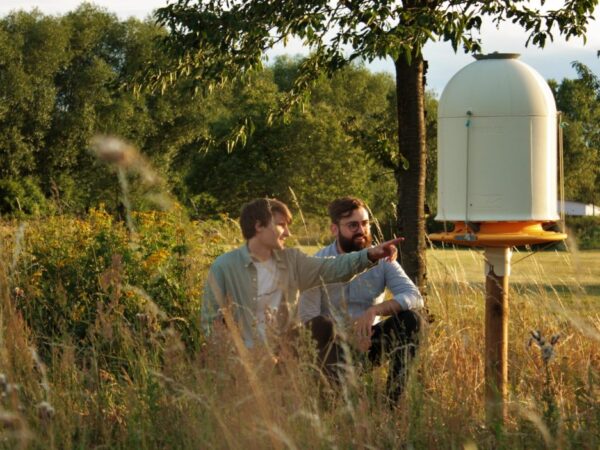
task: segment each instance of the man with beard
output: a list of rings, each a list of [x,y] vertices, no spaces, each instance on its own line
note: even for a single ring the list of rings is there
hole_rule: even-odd
[[[300,298],[299,309],[300,320],[309,328],[316,343],[322,368],[332,380],[339,380],[340,366],[344,359],[343,349],[336,335],[336,330],[344,332],[351,348],[366,353],[372,364],[378,365],[388,358],[390,363],[387,384],[387,393],[390,403],[395,404],[404,387],[407,364],[415,353],[421,320],[416,311],[423,307],[423,300],[418,290],[397,262],[381,261],[376,266],[346,283],[329,284],[304,292]],[[315,256],[324,257],[336,257],[372,247],[369,214],[365,203],[358,198],[344,197],[335,200],[330,204],[328,210],[331,221],[330,230],[336,241],[318,252]],[[387,287],[394,298],[383,301],[384,292]],[[376,317],[387,317],[376,324]]]

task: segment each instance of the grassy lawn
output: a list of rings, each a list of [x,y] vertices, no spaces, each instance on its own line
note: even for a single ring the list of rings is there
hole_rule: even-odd
[[[517,303],[524,299],[535,300],[541,307],[551,312],[571,310],[571,312],[588,313],[596,315],[600,313],[600,251],[589,251],[569,252],[548,251],[534,253],[514,250],[511,262],[510,290],[510,303]],[[428,251],[429,275],[433,289],[448,290],[462,285],[483,293],[485,280],[484,271],[484,251],[480,249],[451,249],[443,250],[436,249]]]
[[[548,251],[534,253],[516,250],[513,254],[511,262],[511,283],[539,283],[541,279],[555,285],[561,284],[576,287],[582,287],[597,291],[600,284],[600,251],[590,251],[568,252]],[[434,249],[428,251],[429,270],[433,281],[439,281],[444,278],[445,274],[448,270],[461,281],[478,283],[482,282],[484,271],[484,249],[450,249],[444,250]],[[592,295],[600,295],[599,291]]]

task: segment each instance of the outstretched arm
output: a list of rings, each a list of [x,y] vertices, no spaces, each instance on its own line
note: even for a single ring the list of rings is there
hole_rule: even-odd
[[[404,239],[402,238],[396,238],[371,248],[334,257],[312,257],[305,254],[298,250],[295,250],[297,256],[296,267],[300,291],[304,291],[313,287],[323,284],[346,281],[370,267],[376,262],[381,259],[395,260],[397,253],[396,245]]]

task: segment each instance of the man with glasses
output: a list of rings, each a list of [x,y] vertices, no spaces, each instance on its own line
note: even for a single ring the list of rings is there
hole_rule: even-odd
[[[366,354],[373,365],[378,365],[388,358],[390,363],[387,384],[388,399],[394,405],[403,390],[406,374],[407,362],[414,356],[421,322],[417,310],[423,307],[423,300],[417,288],[396,261],[382,261],[374,267],[346,283],[326,284],[303,293],[300,299],[299,310],[300,319],[310,330],[317,345],[321,365],[327,375],[335,380],[339,379],[340,367],[344,360],[343,350],[335,331],[346,335],[349,346]],[[315,256],[324,257],[337,257],[366,249],[371,247],[371,238],[369,214],[366,205],[362,200],[352,197],[344,197],[335,200],[330,204],[328,210],[331,221],[330,230],[336,241],[318,252]],[[394,297],[382,302],[386,287]],[[375,323],[377,317],[386,318]]]

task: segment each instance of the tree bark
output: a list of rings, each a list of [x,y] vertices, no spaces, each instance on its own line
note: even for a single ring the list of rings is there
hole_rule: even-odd
[[[425,63],[422,57],[413,55],[410,65],[402,55],[395,61],[396,81],[399,153],[408,161],[408,168],[404,169],[400,157],[395,172],[398,193],[397,216],[399,233],[406,238],[401,247],[400,257],[402,265],[407,274],[425,295],[427,278],[425,248],[426,250],[425,219],[426,141],[426,132],[424,108],[424,79]]]

